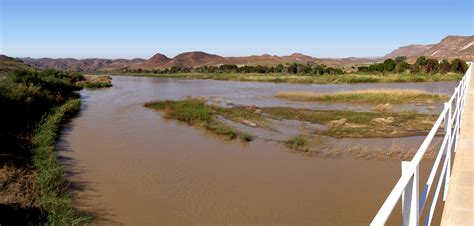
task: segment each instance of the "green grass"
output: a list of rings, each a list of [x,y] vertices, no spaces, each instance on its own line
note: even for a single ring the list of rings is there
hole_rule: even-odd
[[[64,177],[64,172],[57,158],[56,150],[55,146],[61,122],[69,118],[74,114],[80,110],[80,99],[71,99],[62,105],[53,109],[40,123],[36,130],[32,139],[33,151],[33,159],[34,165],[38,173],[36,180],[36,192],[39,205],[43,209],[48,213],[48,225],[73,225],[83,223],[87,223],[90,219],[87,217],[76,214],[71,204],[72,199],[66,188]]]
[[[112,84],[107,82],[88,82],[90,83],[85,83],[78,86],[85,88],[92,89],[102,88],[111,87],[112,87]]]
[[[294,136],[285,141],[285,145],[289,148],[299,151],[304,152],[310,152],[313,145],[314,141],[315,138],[313,138],[307,135],[303,135],[299,134],[299,135]]]
[[[199,79],[210,79],[219,80],[242,81],[286,83],[325,84],[352,83],[380,83],[407,82],[425,82],[448,81],[456,81],[462,79],[462,74],[455,73],[437,74],[395,74],[397,73],[382,75],[384,74],[355,73],[339,75],[322,75],[300,74],[276,73],[193,73],[160,74],[148,73],[117,73],[117,75],[139,76],[154,77],[178,78]]]
[[[440,94],[424,92],[416,90],[361,90],[363,91],[342,92],[330,94],[320,94],[313,92],[279,92],[274,96],[290,100],[308,101],[331,102],[372,103],[372,104],[391,103],[415,103],[429,101],[443,101],[448,99],[448,96]]]
[[[224,136],[230,139],[234,139],[239,138],[243,141],[247,142],[252,140],[251,136],[245,132],[241,132],[231,127],[220,121],[217,117],[220,115],[224,115],[228,116],[232,114],[223,114],[226,110],[208,105],[204,101],[196,99],[185,99],[187,100],[175,101],[162,101],[147,103],[144,106],[164,112],[166,118],[173,119],[184,122],[191,126],[201,127],[215,134]]]

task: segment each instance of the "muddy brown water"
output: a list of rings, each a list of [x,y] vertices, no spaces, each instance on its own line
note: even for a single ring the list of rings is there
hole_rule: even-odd
[[[96,224],[151,225],[226,224],[241,225],[245,224],[272,225],[368,225],[400,176],[400,161],[324,158],[310,157],[290,151],[281,144],[258,139],[247,144],[236,141],[227,141],[203,131],[172,120],[164,120],[158,112],[143,107],[143,102],[160,99],[179,99],[188,96],[221,96],[239,104],[254,104],[264,106],[296,106],[301,103],[288,103],[271,97],[277,90],[312,90],[316,88],[329,91],[341,89],[392,88],[423,89],[447,93],[456,83],[372,84],[346,85],[299,85],[216,81],[126,77],[113,77],[113,88],[81,91],[82,101],[82,112],[64,127],[58,144],[62,162],[69,173],[69,178],[77,195],[77,209],[94,214]],[[421,177],[425,179],[429,164],[423,164]],[[400,216],[398,208],[394,216]],[[413,142],[422,142],[420,138]]]

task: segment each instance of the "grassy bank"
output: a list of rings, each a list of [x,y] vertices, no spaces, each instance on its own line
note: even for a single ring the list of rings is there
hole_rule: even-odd
[[[224,136],[230,139],[234,139],[239,138],[243,141],[251,141],[252,137],[248,134],[237,130],[218,120],[219,112],[219,108],[208,105],[202,100],[194,99],[186,99],[188,100],[176,101],[165,101],[153,102],[145,104],[145,107],[152,108],[164,112],[167,119],[175,119],[186,123],[189,125],[203,128],[218,135]],[[237,117],[238,113],[234,114],[231,114]],[[220,109],[224,113],[224,109]]]
[[[307,101],[332,102],[373,103],[373,104],[390,103],[414,103],[440,101],[448,100],[448,96],[435,93],[430,93],[417,90],[364,90],[362,91],[341,92],[329,94],[320,94],[313,92],[304,92],[299,91],[295,92],[290,91],[286,92],[279,92],[274,96],[281,98],[290,100]]]
[[[400,137],[418,135],[423,135],[430,129],[437,115],[420,114],[412,111],[400,112],[364,112],[333,110],[318,110],[300,109],[284,107],[269,107],[263,108],[241,107],[225,108],[206,104],[204,101],[195,99],[188,99],[176,101],[163,101],[148,103],[144,106],[165,112],[166,118],[174,119],[188,123],[190,125],[204,128],[212,132],[220,135],[224,135],[232,139],[239,137],[246,141],[246,135],[225,124],[219,117],[220,116],[245,125],[256,126],[271,130],[272,126],[267,119],[281,119],[294,120],[308,122],[322,125],[326,125],[327,129],[323,130],[313,131],[314,133],[327,136],[336,137]]]
[[[383,83],[406,82],[425,82],[448,81],[456,81],[461,79],[463,75],[457,73],[435,74],[418,74],[394,73],[382,75],[382,74],[359,73],[355,74],[329,75],[330,74],[322,75],[299,74],[277,73],[181,73],[165,74],[143,73],[126,73],[122,74],[118,73],[116,75],[139,76],[153,77],[174,78],[201,79],[212,79],[217,80],[240,81],[265,82],[273,82],[313,84],[327,84],[350,83]]]
[[[48,214],[47,218],[50,225],[71,225],[88,222],[88,218],[76,214],[73,209],[71,204],[72,200],[68,193],[64,179],[64,173],[58,160],[55,146],[59,131],[59,127],[61,123],[69,118],[74,114],[80,110],[80,99],[71,99],[61,106],[53,108],[51,112],[41,121],[32,138],[33,152],[33,162],[38,174],[36,177],[36,187],[37,201],[40,207],[45,210]]]
[[[59,166],[54,146],[58,131],[59,123],[71,115],[79,109],[79,100],[76,92],[79,88],[74,84],[85,79],[81,74],[61,71],[32,69],[30,70],[18,69],[9,72],[7,76],[0,80],[0,142],[2,146],[0,150],[0,169],[6,177],[0,172],[0,204],[15,210],[19,205],[24,211],[17,211],[21,218],[26,219],[26,224],[39,225],[46,223],[42,218],[46,217],[50,225],[67,225],[78,222],[81,218],[76,218],[72,211],[67,193],[62,180],[62,172]],[[15,217],[8,215],[2,216],[2,222],[7,221],[15,222]],[[24,176],[9,176],[13,172],[21,172],[13,174]],[[34,215],[39,212],[39,216]]]

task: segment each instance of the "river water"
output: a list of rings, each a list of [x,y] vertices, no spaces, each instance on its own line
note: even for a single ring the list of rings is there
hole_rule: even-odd
[[[309,104],[283,101],[272,97],[276,91],[307,90],[326,92],[362,89],[407,88],[449,93],[457,83],[452,82],[430,83],[331,85],[305,85],[199,80],[190,80],[113,76],[113,87],[100,90],[81,90],[82,106],[80,114],[64,126],[58,145],[62,162],[69,173],[68,178],[75,189],[78,209],[93,214],[97,224],[150,225],[216,224],[251,225],[368,225],[400,175],[400,161],[326,158],[312,157],[290,151],[283,144],[259,139],[246,144],[236,141],[227,141],[203,131],[172,120],[164,120],[158,112],[143,107],[144,102],[162,99],[180,99],[189,96],[200,96],[217,97],[238,104],[264,106],[289,106],[296,107]],[[348,106],[328,105],[319,105],[312,103],[310,108],[344,108]],[[428,165],[423,165],[421,171],[425,173]]]

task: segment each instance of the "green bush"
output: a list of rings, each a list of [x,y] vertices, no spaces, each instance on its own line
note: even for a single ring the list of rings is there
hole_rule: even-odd
[[[84,80],[83,76],[77,73],[60,72],[53,70],[30,70],[21,69],[13,71],[0,80],[0,141],[2,145],[0,153],[9,156],[22,164],[26,164],[29,170],[32,164],[38,173],[35,178],[36,182],[35,191],[36,198],[35,202],[44,211],[50,225],[71,225],[83,222],[86,218],[75,215],[70,204],[71,200],[64,186],[63,172],[57,159],[55,145],[55,141],[58,135],[59,126],[61,122],[79,110],[80,106],[80,101],[74,91],[78,89],[73,83]],[[0,164],[9,161],[2,158]]]
[[[53,107],[63,104],[66,100],[77,95],[73,92],[79,88],[73,86],[73,82],[84,78],[80,74],[61,72],[50,70],[37,71],[21,69],[13,71],[4,78],[0,80],[0,125],[0,140],[5,148],[1,152],[19,153],[17,152],[27,149],[28,138],[31,136],[31,132],[42,117],[46,113]]]

